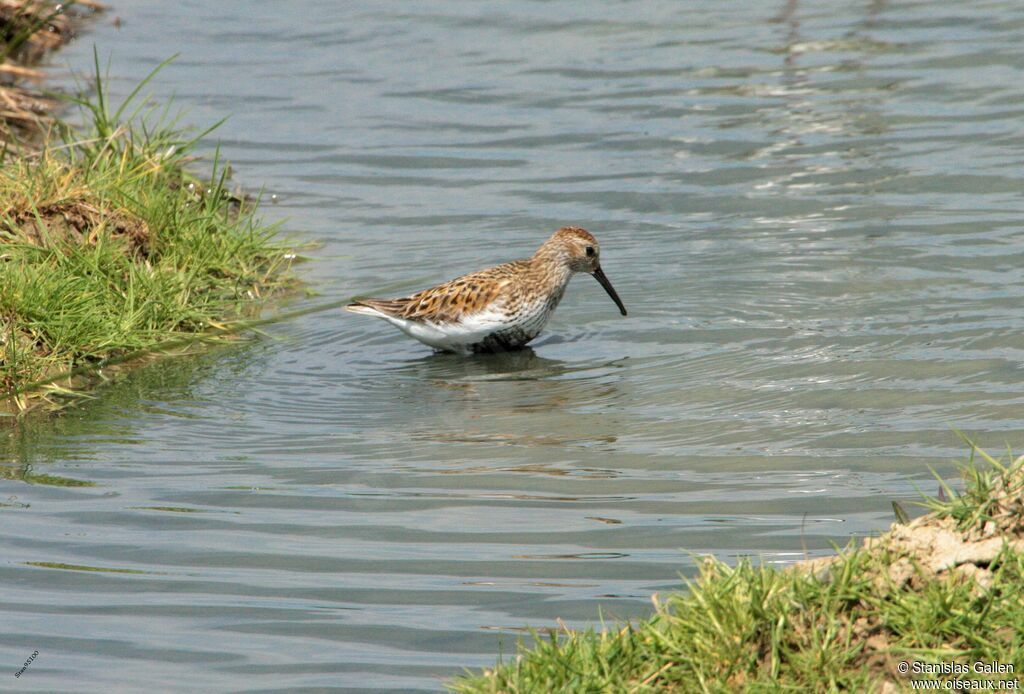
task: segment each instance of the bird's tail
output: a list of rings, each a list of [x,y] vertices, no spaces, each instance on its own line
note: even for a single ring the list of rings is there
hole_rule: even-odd
[[[356,301],[345,306],[345,310],[356,314],[365,315],[376,317],[386,317],[386,315],[377,309],[360,301]]]
[[[382,318],[391,318],[400,317],[401,311],[405,304],[400,300],[366,299],[355,301],[345,306],[345,310],[359,314]]]

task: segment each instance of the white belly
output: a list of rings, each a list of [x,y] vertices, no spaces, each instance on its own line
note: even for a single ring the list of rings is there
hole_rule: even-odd
[[[435,349],[465,354],[480,351],[493,351],[521,347],[537,336],[542,330],[562,297],[563,291],[543,299],[528,303],[522,302],[512,311],[506,310],[503,305],[491,306],[482,311],[465,316],[461,320],[450,323],[436,323],[422,320],[416,321],[385,314],[372,308],[361,307],[357,312],[382,318],[395,326],[407,335]]]
[[[492,309],[469,315],[457,322],[441,324],[400,319],[388,319],[398,328],[411,337],[435,349],[465,354],[477,351],[489,351],[521,347],[538,335],[546,324],[552,312],[549,302],[539,302],[534,306],[529,306],[514,314]]]

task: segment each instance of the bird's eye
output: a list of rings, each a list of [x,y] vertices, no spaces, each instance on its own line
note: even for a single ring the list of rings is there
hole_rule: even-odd
[[[586,254],[588,257],[596,255],[595,254],[595,248],[592,246],[587,246],[585,249]]]

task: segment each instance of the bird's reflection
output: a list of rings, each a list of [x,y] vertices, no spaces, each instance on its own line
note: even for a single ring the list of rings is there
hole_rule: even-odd
[[[491,353],[473,355],[469,357],[447,353],[433,353],[406,363],[402,369],[421,378],[450,381],[503,380],[539,380],[565,374],[577,369],[565,361],[539,356],[530,346],[517,349]]]
[[[606,429],[613,422],[602,417],[603,427],[594,428],[592,419],[601,415],[580,413],[580,407],[591,407],[614,400],[617,396],[617,380],[608,378],[607,363],[567,361],[540,356],[531,347],[497,353],[466,356],[442,353],[427,355],[405,363],[401,368],[414,393],[418,403],[427,403],[409,434],[415,439],[445,444],[492,445],[514,445],[534,448],[601,445],[606,446],[617,437]]]

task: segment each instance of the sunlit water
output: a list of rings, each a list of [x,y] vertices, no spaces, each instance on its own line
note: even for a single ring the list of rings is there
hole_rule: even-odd
[[[645,614],[650,593],[674,588],[703,552],[784,564],[888,526],[892,501],[934,488],[928,465],[948,475],[965,450],[951,427],[962,428],[993,448],[1024,440],[1022,177],[1024,153],[1024,7],[1017,3],[579,3],[173,2],[118,0],[112,14],[55,59],[60,82],[87,71],[94,42],[112,61],[113,90],[122,95],[159,61],[180,52],[151,90],[189,109],[185,121],[205,125],[231,115],[217,135],[240,185],[280,200],[265,213],[301,238],[323,243],[300,271],[325,301],[381,290],[413,290],[489,264],[527,255],[556,227],[570,223],[590,228],[602,242],[604,266],[631,312],[623,319],[595,281],[579,277],[533,351],[471,359],[435,354],[379,321],[331,310],[279,325],[257,343],[145,368],[64,417],[3,428],[0,494],[0,657],[10,679],[34,649],[40,653],[16,686],[58,690],[437,689],[445,677],[511,652],[522,629]]]

